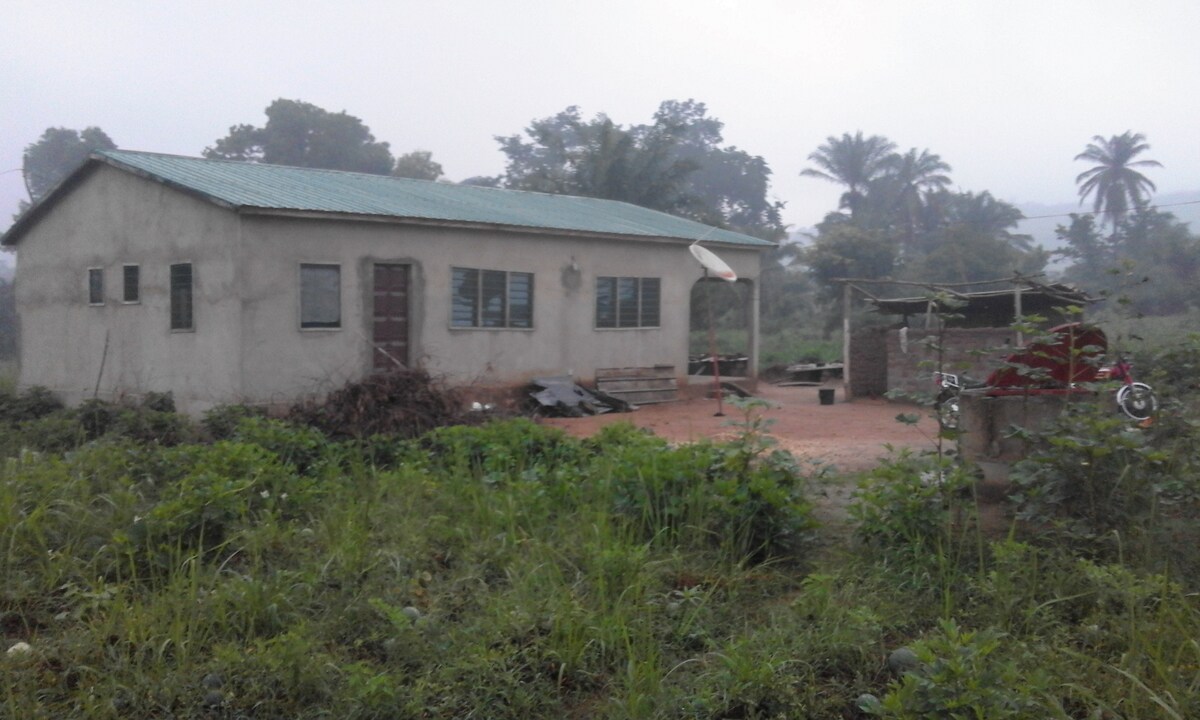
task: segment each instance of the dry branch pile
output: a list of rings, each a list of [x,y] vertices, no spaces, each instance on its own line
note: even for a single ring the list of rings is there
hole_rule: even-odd
[[[288,420],[314,427],[331,437],[365,438],[374,435],[390,435],[408,438],[417,437],[437,427],[478,422],[478,416],[465,412],[460,393],[421,370],[398,370],[371,375],[360,381],[350,383],[320,400],[309,400],[293,405],[288,414]]]

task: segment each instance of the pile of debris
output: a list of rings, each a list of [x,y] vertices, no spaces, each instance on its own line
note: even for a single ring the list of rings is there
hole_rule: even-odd
[[[535,402],[534,408],[535,412],[546,415],[560,417],[581,417],[587,415],[596,415],[611,412],[627,412],[637,408],[620,399],[596,390],[588,390],[575,383],[573,378],[568,376],[533,378],[529,395]]]
[[[293,406],[288,413],[289,420],[316,428],[333,438],[365,438],[375,435],[391,435],[412,439],[438,427],[460,424],[474,424],[481,420],[480,413],[466,413],[461,394],[421,369],[397,369],[388,372],[369,375],[361,381],[353,382],[319,400],[304,401]]]

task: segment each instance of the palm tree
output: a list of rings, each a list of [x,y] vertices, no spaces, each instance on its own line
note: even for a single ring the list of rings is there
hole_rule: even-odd
[[[901,213],[905,229],[905,246],[911,249],[914,243],[922,202],[922,194],[928,195],[945,189],[951,182],[949,175],[942,174],[953,169],[937,155],[923,149],[919,154],[915,147],[904,154],[894,153],[885,159],[886,176],[894,190],[891,211]]]
[[[1078,175],[1076,179],[1082,204],[1089,195],[1094,195],[1093,209],[1098,214],[1103,210],[1102,222],[1111,221],[1115,229],[1131,208],[1142,208],[1148,201],[1150,192],[1156,190],[1155,184],[1133,167],[1162,167],[1161,163],[1154,160],[1133,160],[1137,155],[1149,149],[1143,134],[1127,131],[1120,135],[1115,135],[1108,139],[1098,135],[1093,137],[1093,141],[1074,159],[1097,162],[1096,166]]]
[[[884,137],[876,135],[864,137],[861,130],[854,135],[845,132],[841,138],[831,136],[808,157],[818,168],[807,168],[799,174],[803,176],[820,178],[847,186],[847,191],[841,198],[841,206],[849,209],[852,217],[861,204],[863,193],[869,182],[884,172],[887,159],[897,146]]]

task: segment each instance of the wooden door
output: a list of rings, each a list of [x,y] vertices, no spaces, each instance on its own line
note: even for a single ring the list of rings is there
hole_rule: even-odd
[[[375,264],[373,272],[373,319],[372,342],[373,368],[378,371],[394,370],[408,367],[410,362],[409,354],[410,266],[405,264]]]

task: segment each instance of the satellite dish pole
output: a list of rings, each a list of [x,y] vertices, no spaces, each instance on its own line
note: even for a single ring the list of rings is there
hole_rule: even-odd
[[[715,391],[718,405],[715,417],[723,417],[723,391],[721,386],[714,319],[712,308],[711,289],[708,282],[710,270],[718,277],[730,282],[736,282],[737,276],[727,264],[712,252],[700,246],[698,240],[689,246],[689,250],[702,266],[704,271],[705,296],[707,311],[709,345]]]

